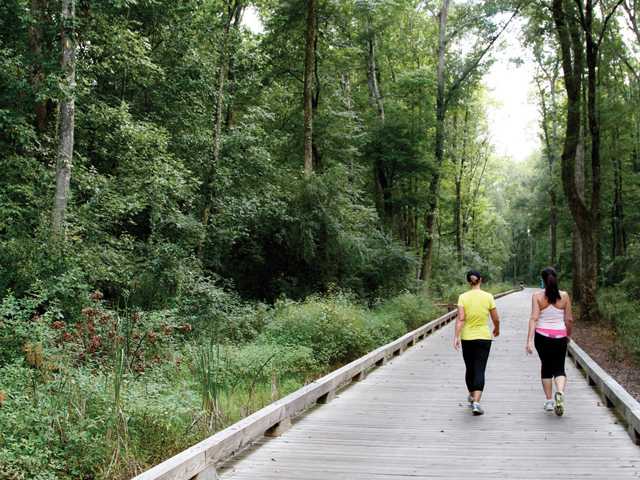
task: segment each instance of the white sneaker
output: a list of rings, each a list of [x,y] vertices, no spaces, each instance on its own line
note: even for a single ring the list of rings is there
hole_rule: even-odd
[[[554,411],[554,407],[555,405],[553,400],[546,400],[543,407],[544,411],[549,412]]]
[[[483,410],[478,402],[473,402],[472,407],[472,412],[474,416],[479,416],[484,414],[484,410]]]

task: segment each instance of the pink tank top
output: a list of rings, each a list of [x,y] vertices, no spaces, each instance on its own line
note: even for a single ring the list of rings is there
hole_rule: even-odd
[[[536,332],[551,338],[562,338],[567,336],[566,326],[564,320],[564,309],[560,309],[552,305],[550,305],[542,310],[541,311],[536,324]]]

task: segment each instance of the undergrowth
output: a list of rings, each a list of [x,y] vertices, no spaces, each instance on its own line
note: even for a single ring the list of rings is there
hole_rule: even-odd
[[[295,390],[326,372],[349,362],[441,314],[429,297],[406,293],[369,308],[350,295],[340,293],[327,296],[314,296],[298,302],[283,300],[270,307],[242,303],[219,292],[205,295],[199,306],[186,303],[167,310],[143,312],[125,308],[111,309],[97,291],[80,303],[84,305],[72,321],[53,306],[43,311],[41,298],[6,296],[0,305],[0,479],[17,480],[126,479]]]

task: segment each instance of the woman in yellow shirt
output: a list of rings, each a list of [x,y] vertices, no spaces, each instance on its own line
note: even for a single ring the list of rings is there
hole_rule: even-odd
[[[466,274],[467,281],[470,285],[471,289],[458,297],[458,314],[455,329],[454,347],[458,351],[462,346],[462,353],[466,368],[465,380],[469,393],[468,401],[474,415],[482,415],[485,411],[480,407],[480,402],[485,383],[485,371],[493,338],[499,336],[499,319],[493,295],[481,289],[482,275],[476,271],[472,270]],[[494,325],[493,333],[489,330],[488,321],[489,315]]]

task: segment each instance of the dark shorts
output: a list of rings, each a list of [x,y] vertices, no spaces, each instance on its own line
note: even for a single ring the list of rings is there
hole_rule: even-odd
[[[478,391],[483,391],[485,384],[485,372],[492,341],[479,339],[479,340],[461,340],[463,358],[465,363],[466,369],[465,381],[469,392]]]
[[[565,360],[567,351],[568,341],[568,337],[558,338],[553,338],[542,335],[536,332],[534,340],[535,346],[541,361],[541,379],[550,379],[561,376],[566,376],[565,369]]]

